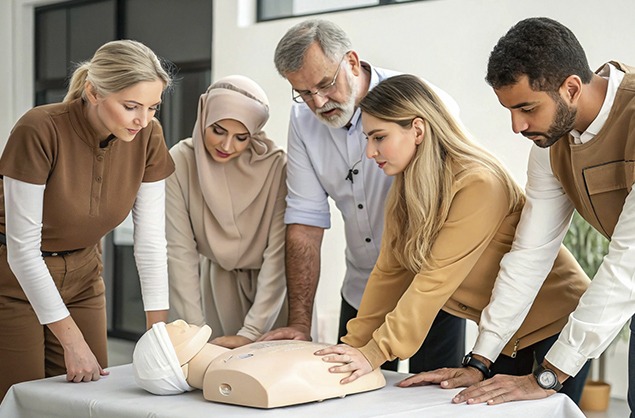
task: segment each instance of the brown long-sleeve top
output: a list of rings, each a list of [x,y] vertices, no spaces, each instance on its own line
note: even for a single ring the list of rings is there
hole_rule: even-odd
[[[481,311],[488,304],[502,257],[510,250],[521,208],[509,213],[508,207],[509,197],[502,182],[492,173],[482,169],[463,170],[456,167],[452,191],[452,202],[447,218],[432,247],[431,252],[434,268],[420,271],[415,274],[398,263],[389,247],[393,231],[386,224],[380,255],[368,281],[357,317],[347,323],[348,334],[341,341],[359,349],[375,369],[388,360],[408,358],[416,352],[424,340],[437,313],[442,309],[450,314],[479,322]],[[552,269],[525,320],[502,352],[507,355],[555,334],[561,330],[589,283],[589,279],[568,251],[562,247]]]

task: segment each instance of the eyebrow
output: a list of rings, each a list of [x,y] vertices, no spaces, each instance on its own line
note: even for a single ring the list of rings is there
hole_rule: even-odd
[[[216,126],[220,128],[226,132],[228,132],[228,129],[227,129],[221,125],[217,122],[216,122],[212,124],[212,126]],[[249,132],[245,132],[243,133],[237,133],[234,135],[250,135]]]
[[[214,126],[215,126],[220,128],[224,130],[225,131],[227,131],[227,129],[225,128],[217,122],[216,122],[211,125]]]
[[[538,101],[534,101],[532,102],[524,102],[508,107],[511,109],[517,109],[523,107],[529,106],[538,103]]]
[[[143,104],[134,100],[124,100],[125,103],[132,103],[140,106],[144,106]],[[162,101],[159,101],[149,107],[161,105]]]
[[[381,128],[376,129],[372,130],[367,133],[364,134],[368,137],[369,137],[378,132],[384,130]]]
[[[327,84],[331,84],[332,79],[328,79],[328,78],[329,77],[325,76],[323,78],[310,89],[300,89],[293,86],[292,85],[293,90],[297,91],[298,92],[310,92],[312,88],[313,89],[317,88],[318,89],[322,87]]]

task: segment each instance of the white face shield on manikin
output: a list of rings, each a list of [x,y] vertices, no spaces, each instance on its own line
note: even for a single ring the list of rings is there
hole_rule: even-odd
[[[136,383],[142,388],[151,393],[158,395],[167,395],[178,394],[195,389],[188,384],[175,349],[167,330],[164,322],[157,323],[140,338],[135,347],[133,354],[133,368]]]

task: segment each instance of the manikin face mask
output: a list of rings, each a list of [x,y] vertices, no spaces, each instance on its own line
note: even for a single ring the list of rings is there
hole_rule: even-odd
[[[165,325],[161,322],[156,324],[140,338],[135,347],[133,354],[133,369],[137,384],[148,392],[159,395],[179,394],[194,389],[187,383],[185,375],[178,357]],[[204,326],[199,331],[202,340],[206,342],[211,334],[211,330],[208,326]]]

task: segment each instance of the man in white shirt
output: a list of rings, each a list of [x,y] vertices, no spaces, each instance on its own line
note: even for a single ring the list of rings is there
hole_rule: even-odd
[[[286,244],[286,268],[289,304],[289,326],[267,333],[262,339],[310,339],[313,305],[320,272],[320,252],[324,230],[330,227],[329,196],[335,203],[344,218],[346,242],[346,273],[341,291],[342,301],[339,338],[346,334],[346,323],[356,315],[367,280],[379,254],[383,226],[384,202],[392,180],[372,160],[365,158],[366,138],[362,131],[360,112],[357,106],[368,90],[384,79],[398,73],[374,67],[360,60],[345,32],[332,22],[314,19],[302,22],[289,29],[278,44],[274,59],[278,72],[290,82],[294,104],[291,111],[288,141],[288,191],[285,219],[287,225]],[[442,367],[458,366],[464,353],[465,320],[440,312],[421,350],[410,359],[410,370],[414,372]],[[457,115],[459,106],[448,94],[437,88],[437,93]],[[397,369],[395,362],[386,368]]]
[[[511,252],[503,259],[491,301],[483,314],[473,356],[489,367],[497,358],[504,345],[523,320],[552,263],[567,230],[574,209],[602,234],[611,240],[608,253],[586,292],[542,364],[530,375],[518,377],[502,375],[474,384],[483,379],[479,371],[467,368],[433,372],[419,377],[419,381],[437,382],[448,388],[475,384],[456,395],[455,402],[495,404],[513,400],[544,398],[556,392],[564,380],[579,373],[587,361],[600,355],[635,312],[635,197],[631,191],[635,176],[635,75],[632,68],[616,62],[606,63],[595,75],[589,68],[584,51],[571,31],[559,23],[548,18],[530,18],[517,23],[496,45],[489,58],[487,80],[493,88],[501,104],[511,112],[513,131],[534,141],[528,167],[527,198]],[[629,404],[633,412],[635,347],[631,329],[631,345],[629,353]]]

